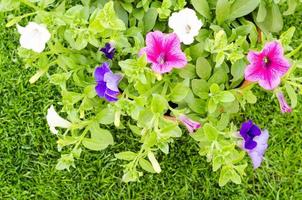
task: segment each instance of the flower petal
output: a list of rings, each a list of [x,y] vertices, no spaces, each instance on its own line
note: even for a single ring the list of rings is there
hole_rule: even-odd
[[[150,57],[155,58],[157,58],[163,51],[163,46],[165,38],[164,34],[163,33],[159,31],[154,31],[156,32],[151,32],[146,35],[146,47],[145,51],[147,52],[147,58],[149,59]],[[151,60],[153,60],[152,58]]]
[[[119,83],[122,78],[122,76],[118,74],[114,74],[110,72],[109,72],[104,75],[104,80],[106,83],[106,87],[113,91],[119,92],[117,91],[119,91],[118,86]]]
[[[248,150],[252,150],[253,149],[257,146],[257,142],[253,141],[255,140],[250,139],[244,142],[244,148]]]
[[[65,128],[69,128],[71,125],[71,123],[60,116],[58,114],[55,109],[53,105],[51,105],[47,112],[46,119],[51,131],[53,134],[57,134],[58,132],[59,131],[55,129],[56,127]]]
[[[272,90],[274,89],[280,84],[281,80],[279,76],[274,71],[266,70],[262,72],[263,74],[263,79],[259,79],[259,81],[258,82],[260,86],[267,90]]]
[[[106,82],[101,81],[100,83],[99,81],[95,88],[95,90],[98,96],[104,98],[105,96],[105,92],[107,88],[106,86]]]
[[[242,124],[240,130],[240,135],[246,140],[250,139],[249,138],[248,133],[250,129],[253,125],[253,121],[251,120],[249,120],[243,123]]]
[[[106,62],[104,62],[101,66],[96,68],[94,74],[94,75],[96,82],[104,81],[104,75],[109,72],[111,72],[110,67],[109,69],[109,64]]]
[[[252,160],[254,170],[255,168],[256,170],[259,166],[260,168],[261,162],[262,164],[263,156],[259,154],[257,153],[259,152],[254,151],[253,151],[249,153],[248,154]]]

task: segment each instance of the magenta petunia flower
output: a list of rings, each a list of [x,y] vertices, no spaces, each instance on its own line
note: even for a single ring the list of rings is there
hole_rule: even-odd
[[[253,124],[252,120],[249,120],[241,124],[240,135],[242,136],[243,140],[242,148],[246,151],[252,160],[254,169],[258,168],[261,164],[263,159],[263,156],[268,146],[267,142],[268,142],[269,135],[267,130],[261,131],[261,130],[257,125]]]
[[[251,51],[249,52],[247,57],[250,63],[245,70],[245,79],[252,82],[258,82],[260,86],[267,90],[272,90],[276,88],[280,83],[281,79],[286,73],[290,67],[289,63],[284,56],[283,49],[280,43],[276,41],[265,44],[264,48],[261,52],[257,52]]]
[[[198,122],[194,121],[193,120],[189,118],[184,115],[179,116],[178,118],[182,123],[183,124],[184,124],[190,133],[193,133],[195,130],[200,128],[201,126],[202,125]]]
[[[292,112],[292,109],[287,103],[283,93],[280,91],[277,93],[277,98],[279,102],[281,112],[283,113],[287,113]]]
[[[151,32],[147,34],[146,39],[146,47],[142,49],[140,53],[146,53],[147,61],[152,64],[152,70],[158,73],[162,74],[170,71],[174,68],[182,68],[187,64],[187,60],[185,55],[181,49],[180,41],[175,33],[165,34],[159,31],[154,31],[156,32]]]
[[[101,66],[96,68],[94,73],[94,77],[97,83],[95,89],[98,96],[105,99],[110,102],[113,102],[118,100],[117,96],[120,94],[118,87],[119,83],[122,78],[122,76],[118,74],[114,74],[111,70],[110,71],[109,64],[106,62],[101,65]]]

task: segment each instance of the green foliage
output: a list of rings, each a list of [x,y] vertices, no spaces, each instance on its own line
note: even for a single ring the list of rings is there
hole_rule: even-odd
[[[199,144],[199,154],[206,157],[207,161],[211,163],[213,171],[220,171],[219,185],[223,186],[230,182],[240,185],[245,174],[244,170],[247,166],[243,152],[237,145],[242,141],[236,136],[237,130],[234,124],[239,111],[246,110],[246,103],[255,104],[257,99],[251,90],[252,86],[245,88],[241,86],[244,79],[244,69],[248,63],[246,56],[250,49],[260,49],[265,42],[275,39],[269,32],[279,32],[282,28],[282,13],[276,1],[240,0],[194,1],[175,0],[153,1],[149,0],[139,1],[134,0],[124,1],[84,1],[80,3],[65,1],[42,0],[32,1],[24,0],[20,1],[0,1],[0,11],[22,10],[22,6],[27,6],[28,10],[20,16],[11,16],[6,26],[11,27],[28,19],[46,25],[52,36],[45,51],[39,54],[19,47],[18,54],[24,61],[24,65],[35,69],[36,73],[29,79],[30,83],[34,83],[47,74],[50,82],[60,90],[62,110],[72,124],[64,133],[58,133],[58,149],[62,154],[55,169],[59,170],[70,169],[82,155],[82,148],[100,152],[114,145],[114,139],[119,135],[108,130],[111,123],[121,130],[128,126],[134,134],[139,144],[134,147],[132,151],[123,150],[114,156],[124,163],[122,181],[127,182],[137,181],[145,172],[156,173],[161,172],[159,162],[160,152],[168,154],[175,139],[182,136],[181,122],[178,116],[183,115],[191,117],[199,122],[203,122],[203,126],[190,136]],[[172,12],[183,9],[186,5],[195,8],[204,25],[192,46],[182,46],[189,62],[186,67],[163,75],[155,74],[148,65],[147,57],[140,52],[145,45],[145,36],[149,31],[158,30],[169,32],[168,19]],[[95,82],[93,76],[95,68],[105,61],[109,63],[113,72],[122,74],[123,78],[119,86],[121,93],[117,102],[109,103],[98,97],[95,91]],[[302,92],[301,80],[295,72],[301,64],[293,59],[293,66],[283,80],[280,90],[286,91],[293,107],[297,106],[297,94]],[[280,36],[280,41],[284,46],[288,59],[293,58],[302,46],[294,49],[289,45],[295,29],[291,28]],[[108,42],[115,43],[116,53],[114,60],[107,60],[99,50]],[[292,14],[296,8],[297,1],[292,1],[284,15]],[[252,21],[246,16],[251,14],[255,19]],[[257,27],[264,32],[262,37]],[[215,13],[217,18],[211,17]]]

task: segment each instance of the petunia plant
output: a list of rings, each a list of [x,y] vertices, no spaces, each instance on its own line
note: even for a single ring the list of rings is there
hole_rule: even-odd
[[[275,21],[280,19],[276,5],[282,1],[238,0],[197,0],[187,1],[183,0],[145,1],[130,0],[126,1],[83,1],[79,3],[56,0],[37,0],[7,1],[1,0],[0,10],[5,12],[14,10],[19,16],[8,15],[7,27],[14,28],[20,33],[20,45],[18,52],[26,67],[35,68],[37,71],[29,81],[38,84],[41,77],[45,76],[50,84],[56,85],[62,100],[49,106],[46,116],[46,120],[51,132],[57,137],[58,150],[63,152],[55,169],[62,170],[72,170],[84,149],[100,151],[116,143],[115,138],[120,129],[131,129],[133,140],[140,142],[136,149],[119,152],[112,152],[116,158],[122,160],[125,174],[120,178],[125,182],[136,181],[145,173],[160,173],[162,169],[159,159],[170,151],[170,144],[177,141],[178,137],[192,137],[192,141],[198,144],[197,150],[212,166],[213,171],[220,173],[219,185],[223,186],[229,182],[240,184],[249,162],[257,170],[265,160],[265,152],[269,146],[269,135],[274,135],[266,129],[265,124],[253,124],[253,119],[243,120],[245,105],[256,103],[257,99],[253,92],[257,86],[276,98],[283,114],[292,112],[297,104],[297,96],[302,90],[302,80],[298,72],[301,67],[298,55],[301,45],[293,49],[290,43],[295,31],[294,26],[281,34],[270,34],[279,31],[283,28],[276,25]],[[293,0],[284,14],[292,14],[298,5],[298,0]],[[251,160],[245,159],[246,154]],[[60,109],[60,114],[55,111]]]

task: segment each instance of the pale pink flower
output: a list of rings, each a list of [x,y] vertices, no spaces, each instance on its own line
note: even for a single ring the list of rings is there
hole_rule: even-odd
[[[250,63],[245,70],[245,79],[252,82],[258,82],[260,86],[267,90],[272,90],[276,88],[280,83],[281,79],[287,72],[290,67],[290,63],[288,61],[284,56],[283,49],[280,43],[276,41],[267,43],[261,52],[250,51],[247,57]]]
[[[283,93],[282,92],[278,92],[277,94],[277,98],[279,102],[281,112],[283,113],[287,113],[292,112],[292,109],[287,103]]]
[[[162,74],[170,71],[174,68],[182,68],[187,64],[187,60],[185,55],[181,49],[180,41],[175,33],[165,34],[159,31],[154,31],[156,32],[151,32],[147,34],[146,39],[146,47],[142,49],[140,53],[145,53],[147,57],[147,61],[152,64],[152,70],[158,73]]]
[[[189,133],[193,133],[195,130],[200,128],[201,126],[202,125],[198,122],[194,121],[186,116],[184,115],[179,116],[178,118],[182,123],[183,124],[184,124],[189,132]]]

